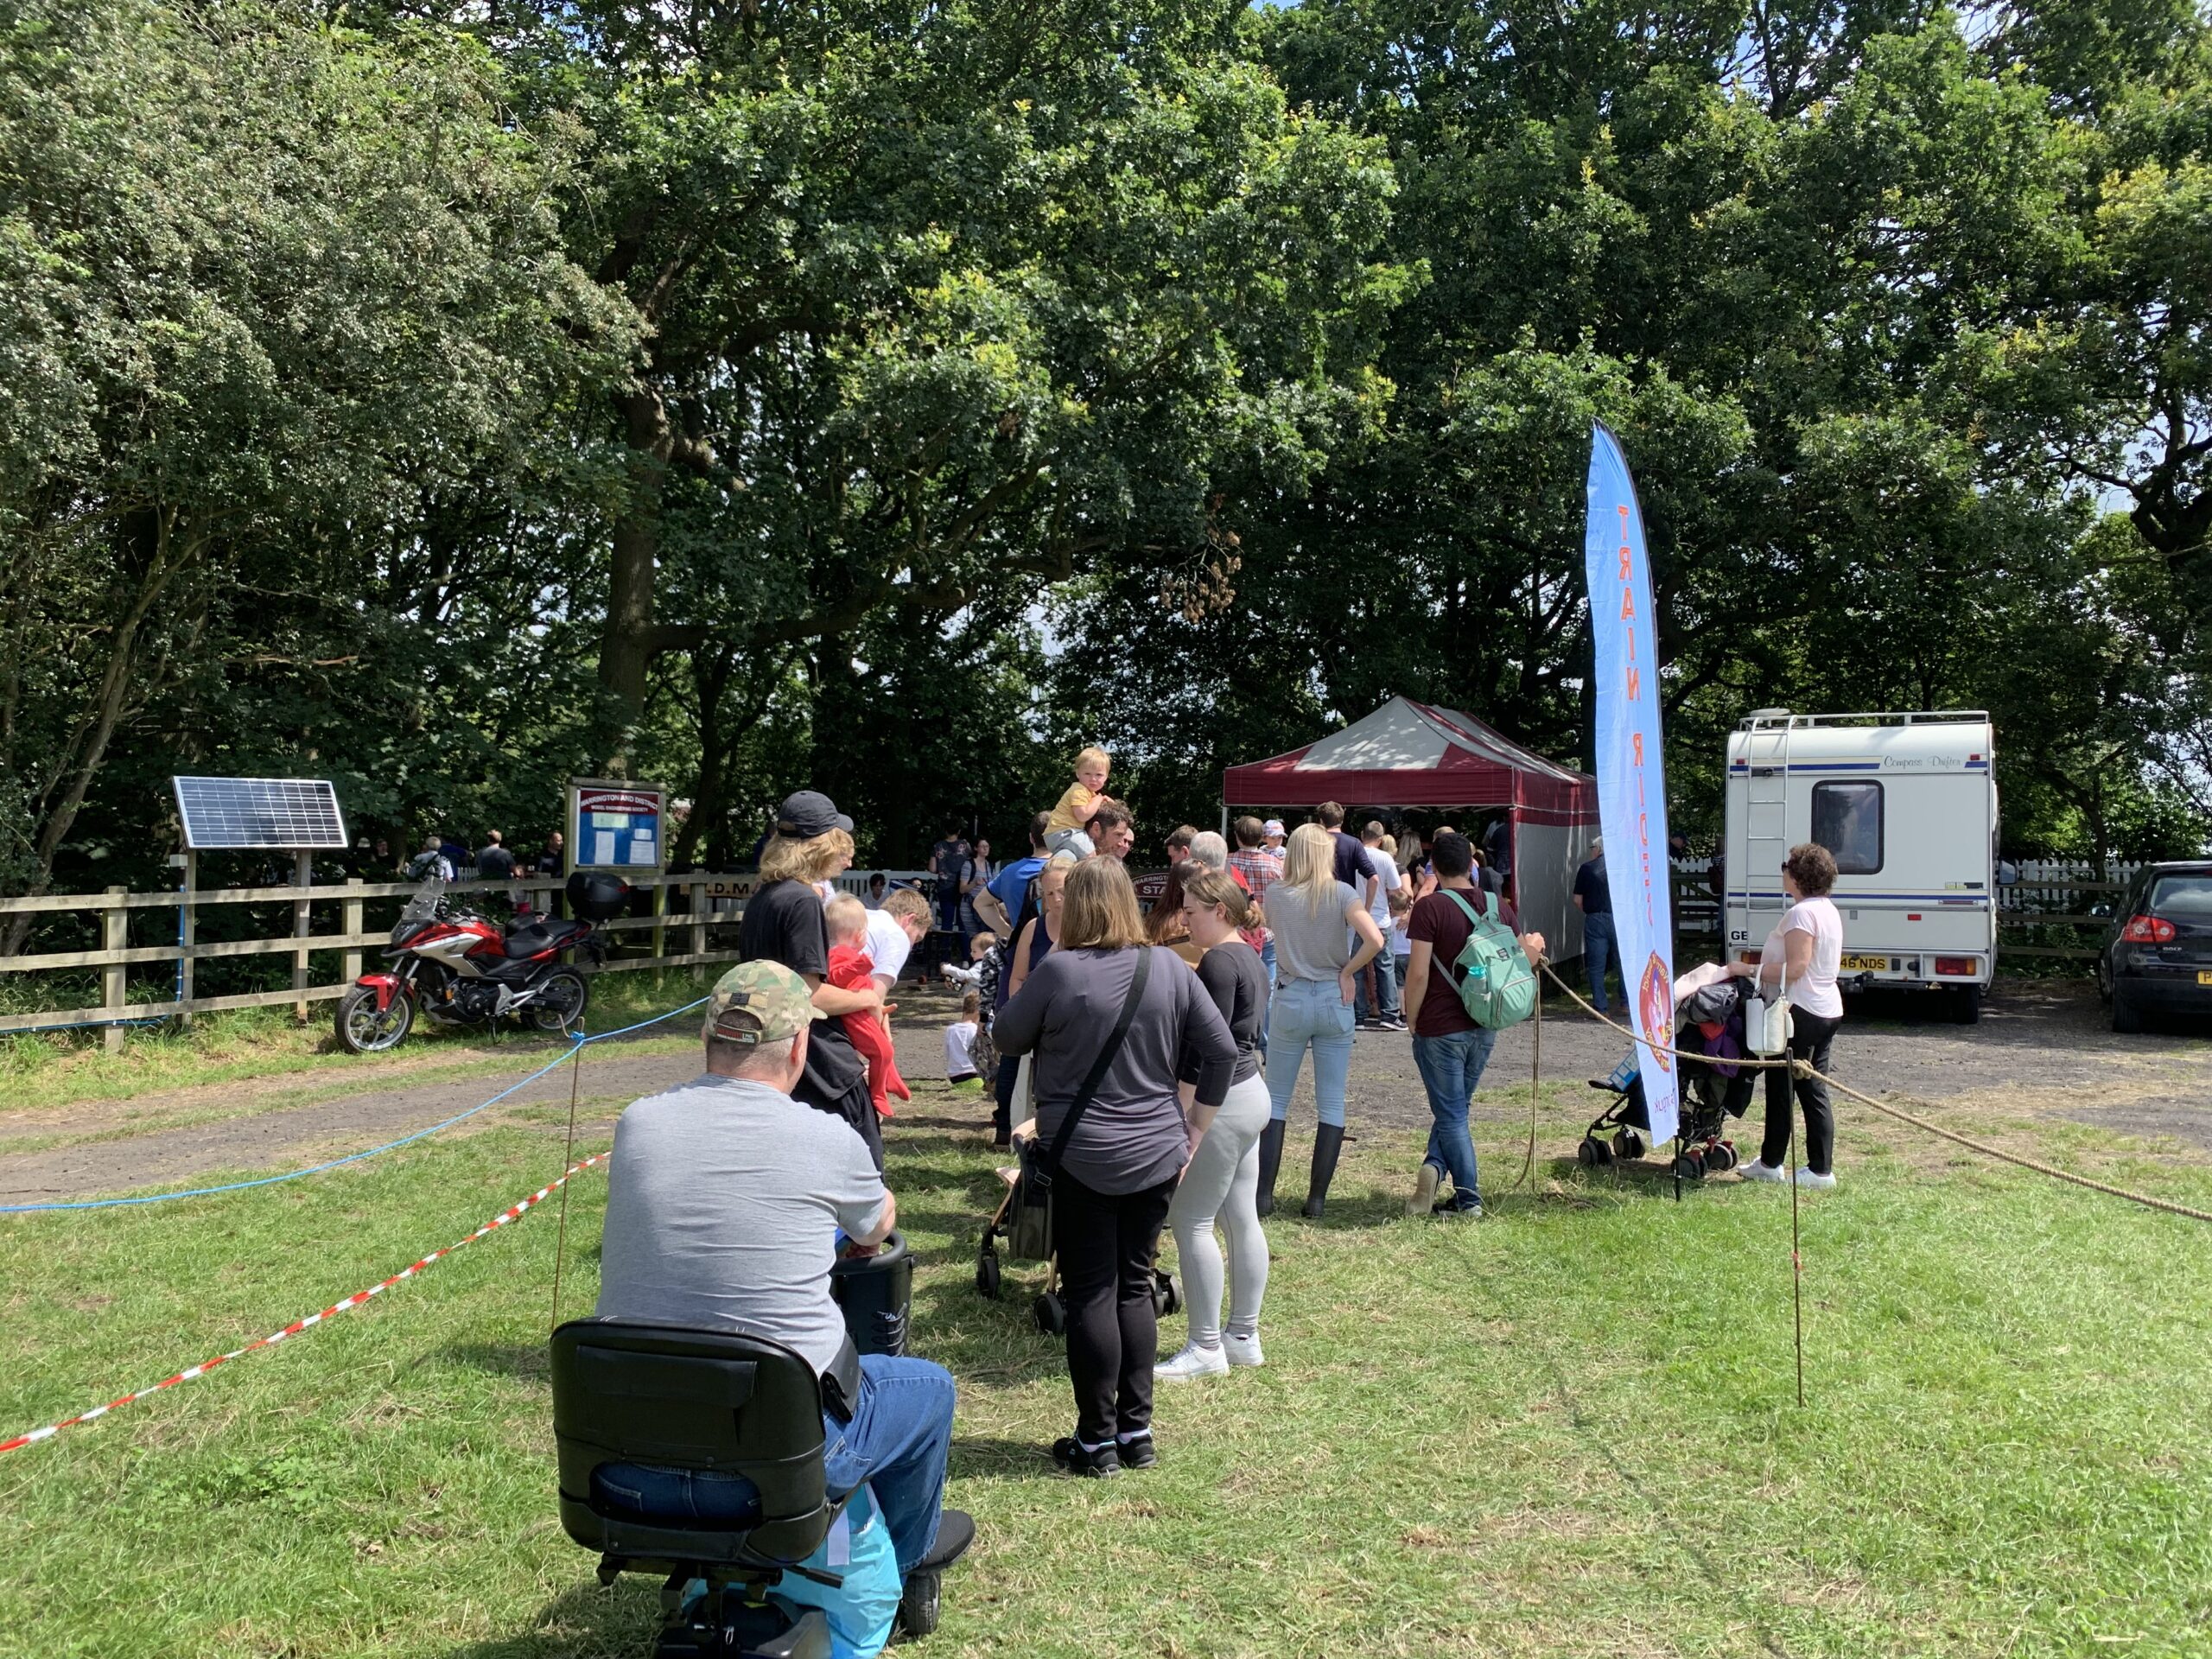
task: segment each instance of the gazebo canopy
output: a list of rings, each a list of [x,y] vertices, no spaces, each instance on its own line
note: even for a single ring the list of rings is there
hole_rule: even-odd
[[[1224,802],[1230,806],[1313,806],[1330,800],[1370,805],[1511,808],[1516,822],[1564,826],[1596,825],[1599,811],[1595,779],[1548,760],[1468,715],[1398,696],[1351,727],[1298,750],[1225,770]]]

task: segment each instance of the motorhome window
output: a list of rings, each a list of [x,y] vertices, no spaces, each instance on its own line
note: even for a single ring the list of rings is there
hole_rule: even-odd
[[[2148,908],[2151,913],[2167,919],[2200,923],[2212,921],[2212,875],[2165,875],[2158,879],[2151,895]]]
[[[1878,782],[1821,782],[1813,787],[1811,807],[1811,840],[1832,852],[1840,874],[1866,874],[1877,873],[1883,868],[1883,787]]]

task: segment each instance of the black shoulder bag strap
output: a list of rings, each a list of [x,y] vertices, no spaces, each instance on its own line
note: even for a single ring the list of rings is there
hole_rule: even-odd
[[[1093,1062],[1066,1111],[1046,1154],[1040,1159],[1033,1159],[1027,1175],[1033,1190],[1031,1203],[1039,1202],[1050,1193],[1052,1179],[1076,1128],[1122,1046],[1141,1001],[1147,981],[1153,951],[1150,946],[1139,946],[1132,982],[1116,1024]]]

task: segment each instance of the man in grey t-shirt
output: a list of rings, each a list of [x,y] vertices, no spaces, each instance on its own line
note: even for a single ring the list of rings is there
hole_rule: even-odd
[[[619,1122],[610,1164],[598,1315],[708,1329],[736,1329],[785,1344],[824,1373],[839,1359],[847,1335],[829,1285],[839,1232],[864,1250],[889,1236],[897,1211],[865,1145],[842,1121],[794,1101],[788,1093],[804,1070],[814,1011],[804,980],[781,964],[763,960],[733,968],[716,985],[705,1016],[706,1073],[689,1084],[632,1104]],[[869,1482],[888,1525],[902,1575],[928,1565],[938,1529],[955,1400],[954,1380],[944,1368],[920,1359],[865,1354],[849,1416],[825,1410],[825,1467],[831,1494],[840,1497]],[[714,1512],[719,1500],[742,1507],[753,1491],[716,1491],[729,1478],[665,1471],[628,1471],[646,1488],[645,1506]]]

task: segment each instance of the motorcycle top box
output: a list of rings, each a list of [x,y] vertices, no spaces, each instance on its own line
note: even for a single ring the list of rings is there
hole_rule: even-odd
[[[578,872],[569,875],[566,887],[566,895],[575,915],[592,923],[607,923],[626,912],[632,888],[618,876]]]

